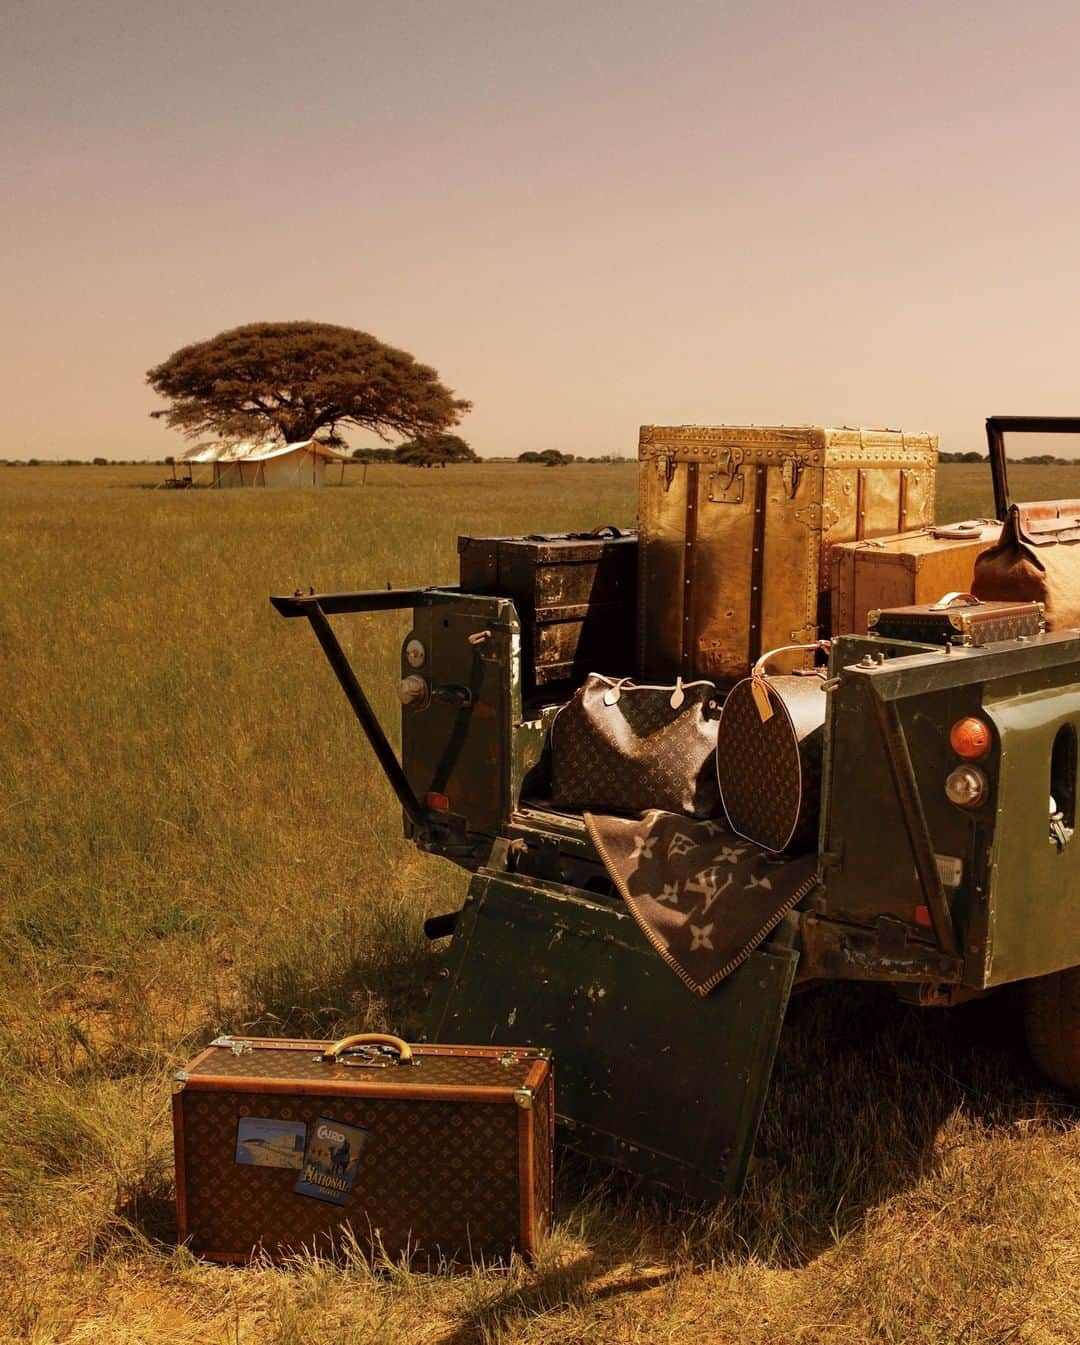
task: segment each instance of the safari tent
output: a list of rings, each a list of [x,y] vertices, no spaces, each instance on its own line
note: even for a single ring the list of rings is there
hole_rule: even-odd
[[[316,487],[326,484],[327,462],[340,462],[343,466],[350,456],[315,440],[287,444],[244,442],[201,445],[184,456],[192,464],[206,463],[212,467],[212,484],[216,487],[258,486],[271,488]]]

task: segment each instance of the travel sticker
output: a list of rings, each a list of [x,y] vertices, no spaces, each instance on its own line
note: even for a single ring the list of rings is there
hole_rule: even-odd
[[[367,1130],[329,1118],[321,1117],[316,1122],[303,1164],[302,1174],[295,1187],[295,1192],[344,1206],[355,1181],[360,1158],[367,1136]]]
[[[237,1128],[235,1161],[239,1164],[300,1170],[302,1168],[306,1138],[306,1126],[303,1122],[257,1117],[240,1117]]]

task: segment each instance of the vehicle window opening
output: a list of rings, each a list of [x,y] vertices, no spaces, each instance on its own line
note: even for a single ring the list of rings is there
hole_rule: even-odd
[[[1075,825],[1075,813],[1077,770],[1077,738],[1075,726],[1067,724],[1058,729],[1054,739],[1051,756],[1050,777],[1050,810],[1051,838],[1061,847],[1070,839]]]

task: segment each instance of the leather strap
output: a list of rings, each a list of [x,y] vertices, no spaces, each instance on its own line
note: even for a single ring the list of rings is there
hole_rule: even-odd
[[[765,675],[767,665],[771,659],[783,653],[819,651],[828,653],[831,648],[831,640],[822,640],[813,643],[799,644],[777,647],[761,655],[754,664],[751,671],[751,676],[756,678]]]
[[[755,473],[752,537],[751,572],[751,588],[749,603],[748,661],[753,666],[761,655],[762,633],[764,557],[767,492],[767,466],[758,464],[754,469]]]

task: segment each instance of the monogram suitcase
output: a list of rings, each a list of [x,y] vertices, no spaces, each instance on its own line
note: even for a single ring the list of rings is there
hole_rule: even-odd
[[[643,426],[640,433],[639,576],[639,674],[651,681],[668,682],[678,675],[732,682],[746,675],[763,651],[783,645],[811,643],[829,632],[829,549],[835,542],[892,534],[927,525],[933,521],[937,452],[936,437],[880,430],[766,427]]]
[[[512,597],[522,626],[522,661],[524,692],[553,683],[578,683],[589,671],[626,675],[633,667],[637,579],[637,532],[608,526],[584,533],[492,538],[459,537],[460,587],[466,593]]]
[[[335,1042],[222,1037],[216,1040],[175,1076],[173,1107],[179,1240],[201,1256],[218,1261],[245,1261],[260,1253],[276,1260],[304,1248],[332,1254],[351,1235],[364,1253],[403,1257],[420,1266],[507,1258],[514,1250],[531,1257],[550,1220],[552,1198],[553,1082],[548,1054],[531,1048],[435,1045],[413,1046],[380,1034],[364,1034]]]
[[[927,644],[963,646],[977,646],[1035,635],[1045,630],[1044,607],[1040,602],[1002,602],[984,601],[967,592],[945,594],[935,603],[909,606],[870,612],[868,618],[868,633],[878,636]]]
[[[1002,529],[999,521],[979,519],[860,541],[838,543],[831,548],[831,634],[866,634],[868,613],[873,610],[934,602],[944,592],[970,590],[977,558],[998,542]]]

